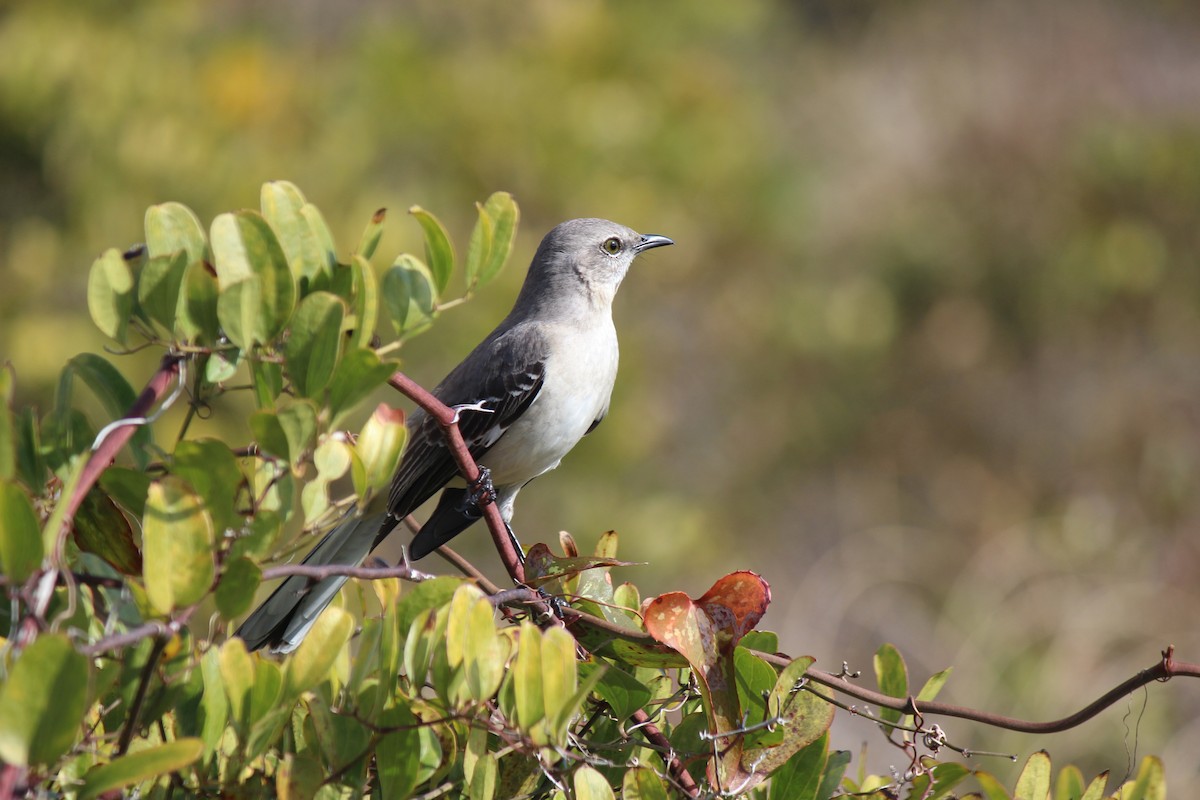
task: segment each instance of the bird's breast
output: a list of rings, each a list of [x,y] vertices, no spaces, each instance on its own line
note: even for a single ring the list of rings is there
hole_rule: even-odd
[[[491,469],[495,485],[521,484],[555,467],[607,409],[618,367],[618,347],[614,328],[609,320],[606,324],[583,330],[569,328],[560,333],[546,363],[546,376],[542,389],[527,411],[514,423],[481,461]]]

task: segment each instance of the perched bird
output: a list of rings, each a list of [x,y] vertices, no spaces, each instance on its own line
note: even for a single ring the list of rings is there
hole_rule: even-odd
[[[432,391],[447,406],[461,407],[459,428],[475,460],[488,469],[502,519],[510,523],[517,494],[531,480],[556,467],[569,451],[606,416],[618,366],[618,343],[611,312],[614,295],[638,253],[674,242],[660,235],[643,235],[616,223],[599,219],[578,219],[561,223],[546,235],[535,253],[519,296],[507,317]],[[445,489],[434,511],[409,546],[410,557],[417,560],[442,545],[480,518],[481,511],[459,473],[438,422],[419,409],[408,418],[409,441],[389,491],[388,511],[381,517],[352,518],[331,530],[302,562],[311,565],[358,565],[407,516],[439,490]],[[236,631],[251,650],[269,644],[277,653],[293,650],[347,579],[335,576],[315,583],[296,575],[285,581]]]

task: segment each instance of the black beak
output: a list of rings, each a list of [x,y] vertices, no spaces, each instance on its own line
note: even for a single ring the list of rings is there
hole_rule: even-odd
[[[634,248],[635,252],[639,253],[646,250],[663,246],[673,245],[674,241],[667,237],[654,234],[643,234]]]

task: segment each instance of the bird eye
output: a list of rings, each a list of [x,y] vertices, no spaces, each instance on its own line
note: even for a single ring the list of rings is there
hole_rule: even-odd
[[[622,251],[623,247],[621,240],[617,237],[610,237],[602,243],[601,248],[605,253],[613,257]]]

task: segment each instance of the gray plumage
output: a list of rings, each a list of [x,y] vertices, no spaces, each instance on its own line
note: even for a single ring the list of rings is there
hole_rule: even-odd
[[[489,412],[463,410],[458,425],[474,458],[490,470],[498,505],[505,522],[511,521],[514,501],[521,488],[540,475],[556,467],[569,450],[605,417],[617,371],[619,349],[611,315],[612,301],[635,256],[644,250],[674,243],[664,236],[641,235],[624,226],[602,219],[576,219],[558,225],[541,241],[516,302],[508,315],[432,392],[449,407],[482,404]],[[481,516],[466,500],[467,491],[437,422],[419,409],[408,418],[409,441],[390,490],[387,514],[368,518],[354,517],[331,530],[302,562],[313,565],[358,565],[406,516],[443,488],[439,503],[409,547],[410,557],[418,560],[458,534]],[[237,631],[251,650],[270,644],[278,653],[293,650],[347,579],[335,576],[312,584],[302,577],[286,579]]]

